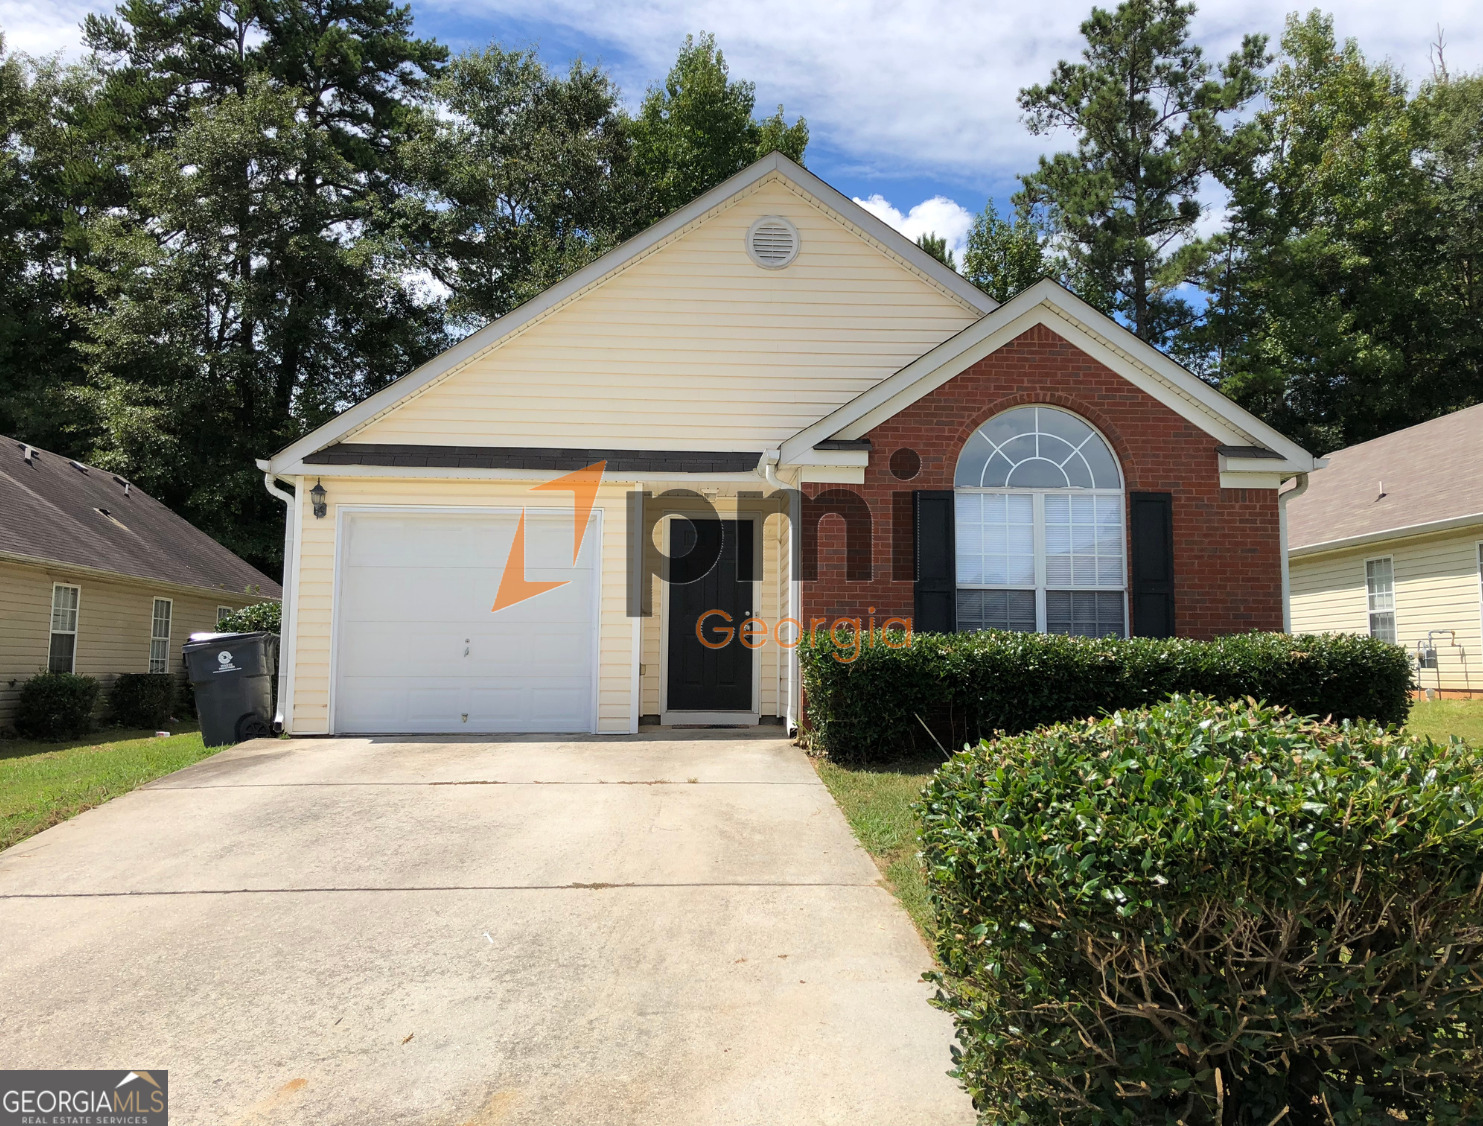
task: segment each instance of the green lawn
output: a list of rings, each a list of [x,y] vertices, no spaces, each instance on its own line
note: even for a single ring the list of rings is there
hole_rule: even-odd
[[[155,737],[150,732],[110,731],[68,742],[44,743],[22,740],[0,740],[0,849],[4,849],[51,826],[161,776],[194,763],[209,755],[198,731],[186,731],[166,737]]]
[[[917,859],[916,822],[910,810],[940,760],[924,759],[877,768],[849,768],[822,759],[816,762],[819,775],[847,817],[858,839],[875,860],[887,881],[925,937],[932,936],[932,920],[921,869]],[[1483,700],[1418,701],[1413,708],[1406,731],[1440,740],[1454,734],[1475,742],[1483,742]]]
[[[825,760],[815,760],[819,774],[845,815],[860,842],[873,857],[893,892],[897,895],[922,934],[930,940],[932,921],[923,876],[916,854],[918,850],[916,821],[909,807],[917,798],[941,759],[933,758],[911,761],[878,768],[847,768]]]
[[[1440,742],[1450,735],[1457,735],[1472,742],[1483,743],[1483,700],[1467,700],[1446,699],[1430,701],[1420,700],[1413,706],[1407,726],[1407,732],[1430,736]]]

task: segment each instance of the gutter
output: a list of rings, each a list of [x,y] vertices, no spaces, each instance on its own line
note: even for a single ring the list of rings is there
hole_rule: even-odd
[[[49,571],[97,578],[103,581],[140,584],[166,592],[198,596],[205,595],[219,600],[223,595],[232,598],[251,597],[258,601],[273,601],[275,597],[264,592],[252,593],[249,589],[220,586],[200,586],[120,571],[101,568],[50,558],[0,550],[0,561],[35,567]]]
[[[1394,539],[1409,538],[1483,524],[1483,512],[1471,514],[1418,524],[1402,526],[1310,544],[1292,549],[1291,554],[1294,558],[1303,557]]]

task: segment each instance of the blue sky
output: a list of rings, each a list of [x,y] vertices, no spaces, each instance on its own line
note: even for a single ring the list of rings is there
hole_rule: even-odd
[[[1075,55],[1080,45],[1078,26],[1090,9],[1090,0],[804,0],[411,0],[418,31],[462,50],[496,40],[506,46],[536,47],[547,63],[564,68],[577,54],[612,71],[632,105],[665,73],[686,33],[713,31],[736,75],[757,83],[759,113],[782,102],[790,119],[801,113],[811,124],[808,164],[818,174],[912,236],[932,228],[959,245],[971,216],[991,196],[1003,204],[1014,190],[1016,174],[1032,168],[1038,155],[1066,144],[1066,138],[1032,138],[1019,120],[1016,90],[1047,77],[1056,59]],[[1476,0],[1350,0],[1330,5],[1340,35],[1353,35],[1371,58],[1389,58],[1416,80],[1430,73],[1429,47],[1444,29],[1448,63],[1455,72],[1483,69],[1483,21],[1476,18]],[[77,24],[86,11],[107,6],[78,0],[0,0],[0,27],[10,48],[36,53],[78,52]],[[1216,59],[1233,50],[1247,31],[1279,36],[1286,13],[1309,6],[1272,0],[1205,0],[1195,19],[1195,38]]]

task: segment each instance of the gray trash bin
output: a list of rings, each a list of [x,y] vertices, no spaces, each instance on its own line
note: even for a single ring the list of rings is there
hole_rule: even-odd
[[[276,634],[264,631],[248,633],[193,634],[183,649],[189,679],[193,685],[203,741],[206,746],[219,746],[271,735],[273,716],[273,684],[276,671],[279,639]]]

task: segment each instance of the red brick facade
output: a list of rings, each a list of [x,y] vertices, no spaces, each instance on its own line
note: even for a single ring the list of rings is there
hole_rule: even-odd
[[[818,579],[803,583],[803,619],[849,617],[912,616],[910,493],[920,489],[951,489],[958,453],[977,426],[1006,409],[1029,404],[1055,405],[1083,417],[1107,436],[1120,462],[1126,489],[1173,493],[1176,633],[1198,639],[1251,630],[1281,630],[1282,622],[1278,504],[1275,490],[1221,489],[1215,439],[1045,327],[1036,326],[869,432],[872,448],[863,486],[805,485],[810,496],[832,488],[851,488],[865,497],[873,515],[872,580],[847,582],[843,520],[826,515],[818,537]],[[888,466],[892,453],[903,448],[915,450],[921,457],[921,472],[908,482],[895,479]]]

